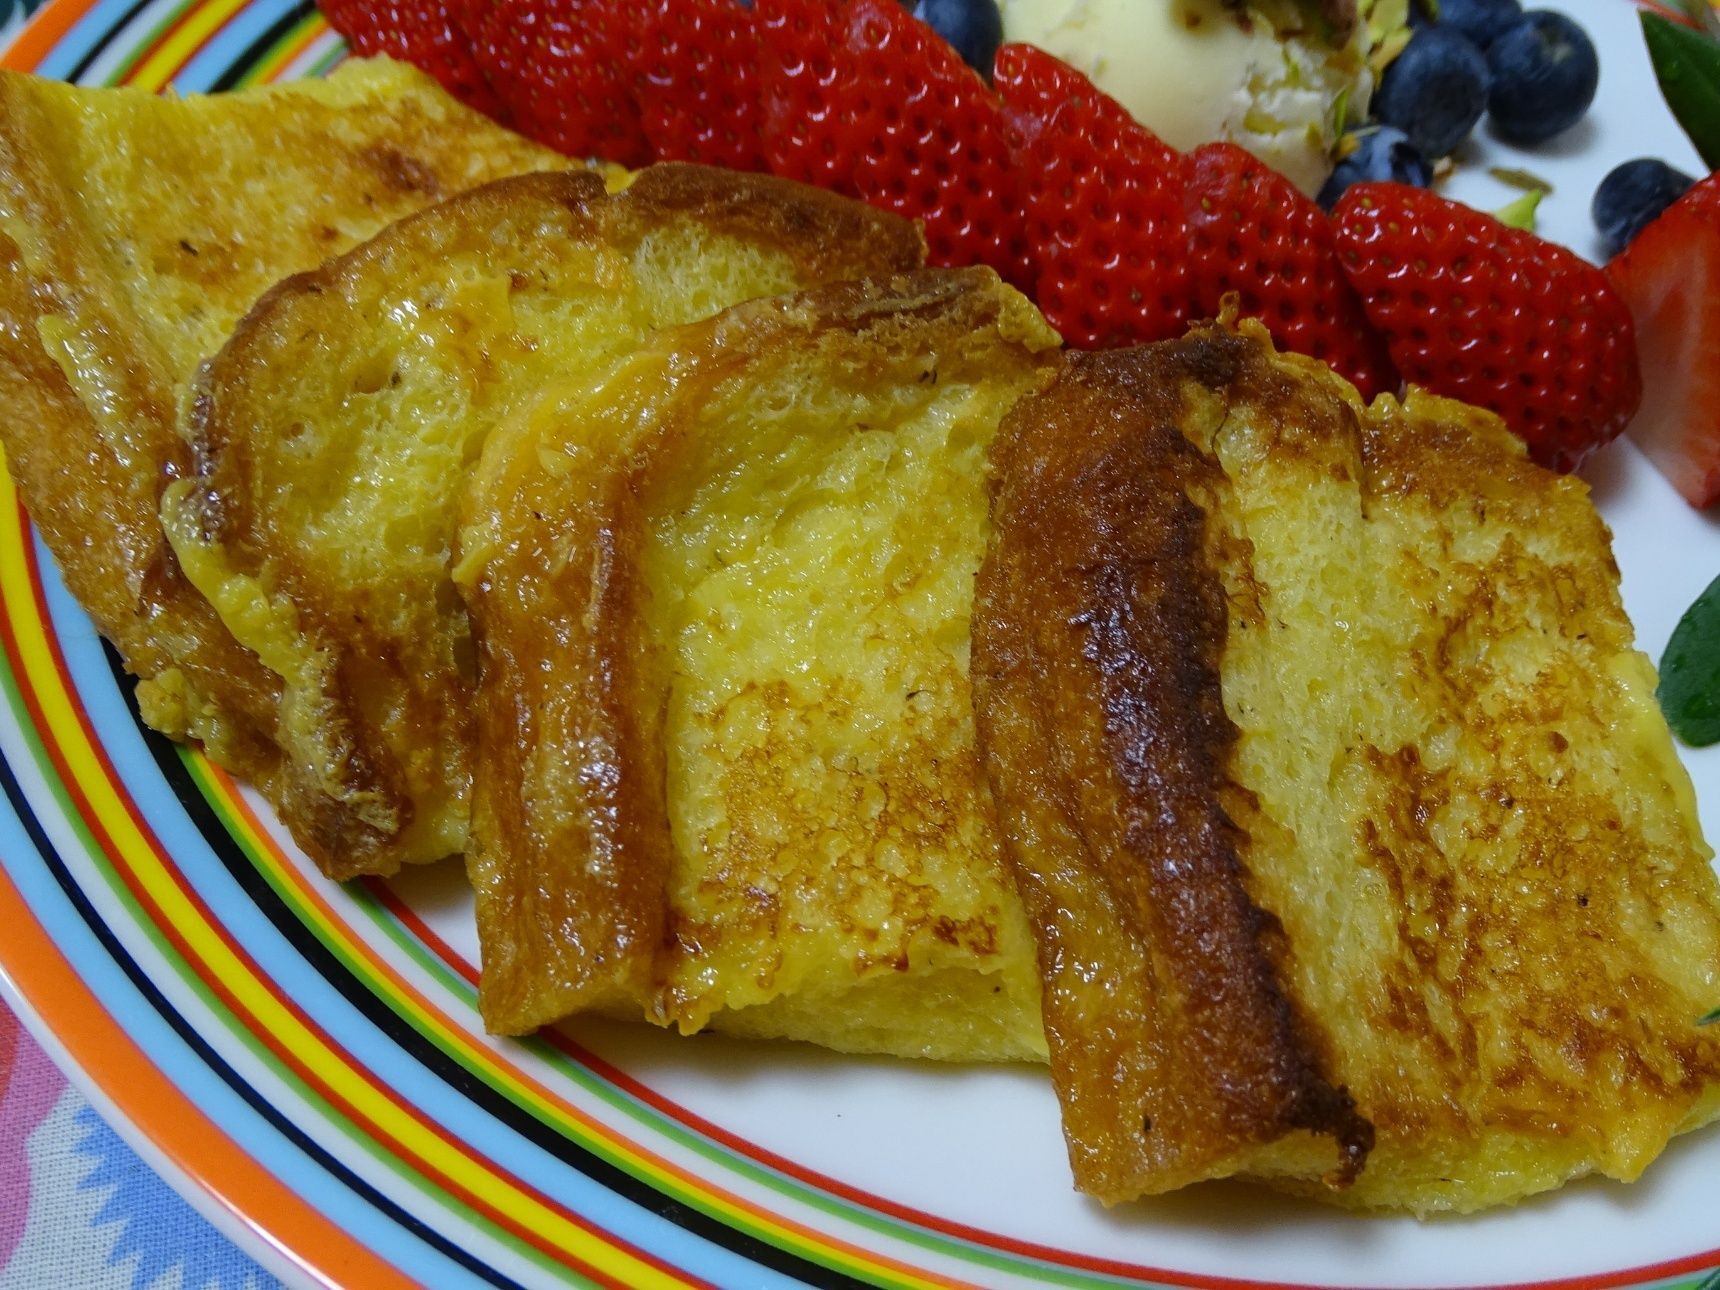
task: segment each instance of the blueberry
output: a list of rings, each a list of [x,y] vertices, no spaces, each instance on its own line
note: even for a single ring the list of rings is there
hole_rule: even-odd
[[[1480,50],[1485,50],[1492,41],[1523,18],[1523,9],[1520,0],[1439,0],[1438,24],[1466,37]]]
[[[1534,144],[1548,140],[1575,124],[1588,111],[1598,85],[1598,62],[1594,45],[1582,28],[1563,14],[1544,9],[1526,12],[1522,21],[1496,38],[1485,55],[1493,80],[1487,105],[1494,128],[1501,137],[1513,143]]]
[[[1643,158],[1625,162],[1612,170],[1597,187],[1591,205],[1592,218],[1600,232],[1608,258],[1617,255],[1642,230],[1695,183],[1693,178],[1657,159]]]
[[[1419,29],[1384,74],[1373,108],[1380,121],[1404,131],[1418,150],[1426,157],[1442,157],[1454,151],[1470,134],[1486,106],[1488,97],[1487,61],[1467,38],[1443,25]]]
[[[1351,184],[1366,181],[1390,181],[1425,187],[1431,184],[1432,172],[1429,164],[1403,131],[1391,126],[1380,126],[1360,134],[1358,148],[1336,166],[1317,196],[1318,204],[1329,211]]]
[[[991,77],[996,52],[1003,39],[1003,26],[997,0],[918,0],[913,9],[914,16],[927,23],[954,47],[959,56],[989,81]]]

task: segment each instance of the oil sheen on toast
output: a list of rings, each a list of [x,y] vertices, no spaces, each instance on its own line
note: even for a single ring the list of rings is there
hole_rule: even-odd
[[[746,304],[701,325],[664,333],[600,387],[563,389],[491,436],[466,499],[459,578],[472,610],[481,682],[471,870],[485,961],[480,1002],[490,1029],[518,1033],[586,1008],[630,1011],[664,1024],[801,1038],[842,1049],[973,1060],[1043,1056],[1032,940],[999,858],[996,828],[976,757],[966,668],[972,580],[985,544],[984,452],[1004,411],[1051,374],[1057,339],[1030,305],[987,270],[923,272]]]
[[[467,832],[473,666],[465,611],[449,575],[460,483],[490,429],[552,379],[595,382],[660,326],[695,321],[740,300],[920,263],[922,245],[914,225],[840,197],[782,180],[690,165],[648,167],[614,196],[594,173],[523,175],[468,192],[396,224],[349,253],[275,287],[256,305],[198,379],[189,421],[195,476],[168,489],[162,514],[182,567],[238,638],[281,678],[280,726],[288,825],[333,876],[386,872],[462,851]]]
[[[1686,778],[1654,701],[1652,668],[1632,647],[1606,533],[1580,481],[1539,470],[1491,415],[1421,394],[1364,408],[1348,386],[1314,363],[1276,354],[1249,324],[1140,350],[1073,358],[1056,386],[1018,409],[997,440],[992,543],[978,585],[974,627],[976,718],[1007,844],[1048,964],[1044,1014],[1078,1184],[1110,1201],[1234,1172],[1350,1206],[1460,1212],[1514,1200],[1588,1172],[1633,1179],[1672,1135],[1720,1115],[1720,1035],[1697,1024],[1720,996],[1720,896]],[[1310,1126],[1358,1149],[1374,1134],[1360,1171],[1330,1172],[1344,1152],[1310,1147]]]
[[[71,590],[142,681],[137,694],[146,720],[169,735],[202,739],[216,758],[262,783],[273,783],[277,760],[273,737],[276,679],[229,636],[205,600],[181,577],[158,522],[159,494],[166,481],[190,472],[190,456],[177,431],[180,402],[195,370],[268,285],[365,239],[393,219],[489,178],[568,163],[460,106],[429,78],[402,63],[351,61],[326,80],[210,96],[170,97],[133,89],[87,89],[0,71],[0,384],[12,408],[0,431],[10,469]]]

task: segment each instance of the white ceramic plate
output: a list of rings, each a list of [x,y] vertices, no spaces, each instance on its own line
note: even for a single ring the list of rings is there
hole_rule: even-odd
[[[255,799],[193,755],[142,731],[113,660],[67,595],[9,492],[0,503],[0,968],[13,1002],[131,1137],[215,1218],[288,1278],[358,1286],[579,1283],[619,1285],[1319,1285],[1462,1286],[1534,1282],[1584,1286],[1696,1285],[1720,1265],[1720,1133],[1678,1141],[1635,1187],[1588,1181],[1506,1212],[1459,1220],[1362,1219],[1228,1184],[1107,1212],[1071,1191],[1053,1094],[1041,1070],[947,1069],[594,1024],[527,1044],[484,1037],[473,1005],[476,950],[459,869],[449,865],[395,882],[335,887],[315,873]],[[199,90],[322,72],[341,52],[310,7],[273,0],[57,0],[36,16],[6,61],[59,78]],[[1699,169],[1653,86],[1632,9],[1621,0],[1567,0],[1603,50],[1600,102],[1587,124],[1532,158],[1477,139],[1447,191],[1489,209],[1516,195],[1485,173],[1491,163],[1528,168],[1553,184],[1541,230],[1592,256],[1587,204],[1596,181],[1617,161],[1648,152]],[[1675,496],[1627,443],[1606,451],[1589,471],[1616,536],[1627,601],[1646,649],[1657,655],[1681,611],[1720,568],[1720,533]],[[1720,822],[1720,752],[1689,755],[1707,819]]]

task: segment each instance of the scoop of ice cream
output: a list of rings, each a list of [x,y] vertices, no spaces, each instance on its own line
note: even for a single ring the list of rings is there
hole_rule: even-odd
[[[1276,24],[1257,8],[1236,8],[1218,0],[1000,0],[1006,40],[1035,44],[1083,71],[1163,139],[1182,150],[1222,137],[1238,142],[1312,195],[1328,175],[1343,116],[1363,117],[1375,79],[1368,62],[1369,27],[1365,22],[1337,40],[1321,33],[1318,14],[1302,19],[1299,6],[1274,5],[1283,11]]]

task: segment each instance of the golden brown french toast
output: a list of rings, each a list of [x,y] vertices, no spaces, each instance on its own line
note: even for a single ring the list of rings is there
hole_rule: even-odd
[[[500,176],[569,164],[456,103],[433,80],[408,66],[384,60],[350,61],[325,80],[209,96],[165,97],[134,89],[85,89],[0,70],[0,386],[11,400],[0,438],[21,493],[72,590],[142,681],[137,694],[146,719],[169,735],[202,739],[218,760],[264,783],[273,782],[276,679],[229,636],[208,603],[184,580],[162,535],[157,503],[164,484],[191,471],[190,455],[177,430],[181,400],[194,372],[266,287],[372,235],[387,223],[453,193]]]
[[[1632,1179],[1674,1134],[1720,1116],[1720,1033],[1697,1024],[1720,994],[1720,893],[1686,779],[1654,701],[1652,668],[1632,647],[1606,533],[1580,482],[1535,468],[1496,417],[1422,394],[1363,408],[1352,389],[1317,363],[1278,355],[1249,324],[1138,350],[1072,358],[1055,385],[1014,412],[995,445],[994,531],[975,595],[974,672],[977,726],[1007,845],[1047,967],[1045,1018],[1077,1183],[1111,1202],[1213,1176],[1243,1174],[1349,1206],[1460,1212],[1514,1200],[1588,1172]]]
[[[523,175],[472,190],[395,224],[352,251],[270,290],[200,374],[188,426],[195,472],[167,489],[161,514],[182,568],[234,633],[282,683],[278,738],[286,754],[279,799],[287,825],[333,877],[386,872],[462,851],[467,832],[473,666],[466,614],[449,574],[460,485],[491,429],[553,381],[597,383],[658,327],[695,321],[737,301],[858,275],[918,266],[923,246],[914,225],[838,196],[774,178],[685,165],[649,167],[613,196],[593,173]]]
[[[879,279],[742,305],[708,322],[663,333],[600,384],[572,383],[498,429],[485,447],[465,502],[458,576],[472,611],[480,677],[471,870],[485,963],[480,999],[490,1029],[517,1033],[584,1009],[630,1010],[662,1024],[809,1040],[839,1049],[996,1060],[1043,1055],[1032,941],[998,856],[996,828],[976,757],[967,674],[968,619],[985,532],[984,452],[1004,412],[1051,375],[1057,340],[1032,306],[985,269]]]

